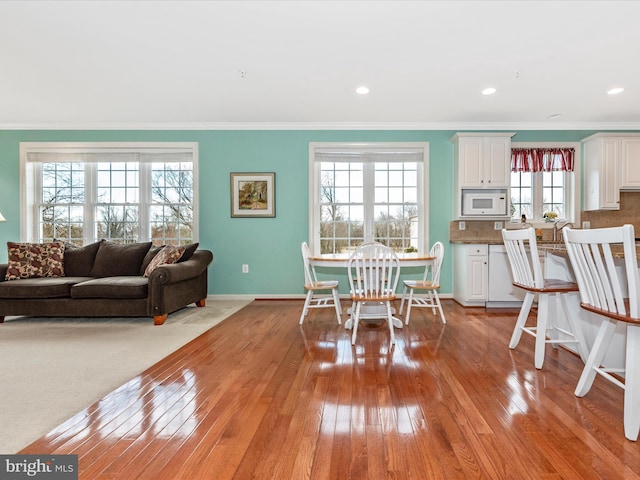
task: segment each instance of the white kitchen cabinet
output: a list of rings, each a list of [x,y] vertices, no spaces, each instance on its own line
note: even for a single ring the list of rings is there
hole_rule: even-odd
[[[489,245],[488,270],[488,294],[487,296],[488,306],[494,307],[509,306],[519,306],[522,302],[524,298],[524,291],[518,288],[513,285],[513,277],[505,246],[502,244],[498,245]]]
[[[484,306],[488,298],[488,245],[484,244],[454,244],[452,249],[453,255],[453,277],[454,290],[453,295],[455,300],[459,303],[465,306]]]
[[[620,206],[620,190],[640,190],[640,135],[600,133],[583,139],[584,151],[584,210],[618,210]]]
[[[457,182],[458,190],[466,188],[508,188],[510,184],[511,138],[514,133],[457,133],[452,139],[454,146],[454,178]]]
[[[640,190],[640,136],[625,136],[620,138],[621,160],[621,183],[620,188],[624,190],[625,189]]]

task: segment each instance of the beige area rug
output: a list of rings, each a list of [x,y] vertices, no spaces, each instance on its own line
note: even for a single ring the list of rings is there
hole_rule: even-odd
[[[152,318],[47,318],[7,317],[0,330],[0,454],[11,454],[17,452],[134,377],[245,306],[249,301],[209,300],[204,308],[191,306],[170,315],[163,326],[154,326]]]

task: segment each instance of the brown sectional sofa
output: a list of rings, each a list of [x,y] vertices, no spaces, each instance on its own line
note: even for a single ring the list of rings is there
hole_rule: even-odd
[[[199,306],[204,306],[207,294],[207,269],[213,258],[212,251],[197,249],[197,244],[189,245],[177,263],[159,265],[148,276],[143,276],[148,265],[163,247],[152,247],[151,242],[122,245],[103,240],[83,247],[75,247],[69,244],[65,245],[63,262],[64,276],[47,276],[9,280],[5,279],[10,264],[0,264],[0,322],[4,321],[4,316],[17,315],[52,317],[57,316],[80,317],[153,317],[155,325],[162,325],[169,314],[193,303]]]

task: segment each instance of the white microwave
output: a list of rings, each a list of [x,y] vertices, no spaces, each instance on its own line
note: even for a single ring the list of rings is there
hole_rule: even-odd
[[[507,190],[462,190],[462,207],[461,216],[507,216]]]

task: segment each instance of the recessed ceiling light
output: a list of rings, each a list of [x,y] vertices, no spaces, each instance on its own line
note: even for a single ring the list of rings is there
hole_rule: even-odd
[[[623,92],[624,90],[624,88],[620,87],[616,87],[607,91],[607,94],[610,95],[615,95]]]
[[[495,93],[496,93],[496,88],[492,87],[489,87],[484,89],[480,92],[484,95],[491,95]]]
[[[556,119],[561,117],[561,114],[557,113],[556,113],[549,115],[548,119]]]
[[[356,93],[357,93],[361,95],[367,95],[370,91],[368,87],[365,86],[361,86],[356,88]]]

